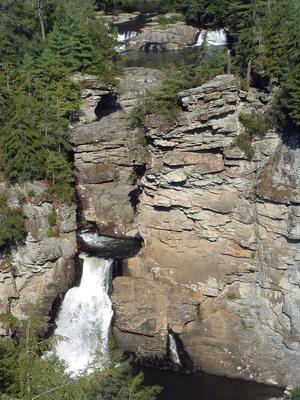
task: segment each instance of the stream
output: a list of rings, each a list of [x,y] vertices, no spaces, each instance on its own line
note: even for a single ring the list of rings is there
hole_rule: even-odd
[[[79,256],[82,262],[83,268],[81,281],[78,287],[74,287],[67,292],[57,317],[55,335],[58,341],[56,351],[57,355],[69,364],[68,371],[72,377],[91,371],[94,362],[99,368],[104,365],[108,355],[107,347],[111,329],[110,328],[113,312],[109,292],[112,285],[112,270],[113,258],[124,259],[135,255],[141,244],[123,239],[117,244],[115,239],[99,237],[94,230],[79,232],[78,237],[82,251]],[[158,384],[164,389],[158,400],[264,400],[274,397],[282,396],[282,390],[271,386],[219,377],[198,372],[188,373],[178,372],[182,366],[177,352],[176,341],[173,336],[169,333],[169,352],[174,370],[160,370],[142,367],[145,377],[145,385]],[[128,22],[117,25],[119,33],[119,44],[124,60],[125,67],[157,67],[163,64],[173,64],[178,65],[183,62],[194,63],[201,45],[205,39],[208,45],[215,49],[226,46],[227,42],[225,30],[209,31],[199,30],[198,40],[194,45],[180,50],[154,52],[150,51],[126,52],[126,43],[138,34],[152,15],[142,14],[136,18]]]

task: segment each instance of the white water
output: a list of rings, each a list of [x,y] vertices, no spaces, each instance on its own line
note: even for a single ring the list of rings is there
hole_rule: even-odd
[[[173,364],[179,366],[181,365],[180,359],[177,351],[177,347],[176,342],[172,334],[167,335],[169,336],[170,352],[171,359]]]
[[[86,243],[89,245],[91,245],[101,247],[108,241],[109,241],[109,239],[103,236],[100,236],[96,233],[98,232],[88,231],[83,231],[78,233],[78,237],[79,235],[84,241]]]
[[[125,43],[131,39],[137,36],[138,32],[134,31],[130,31],[120,34],[119,32],[118,37],[118,43]]]
[[[107,348],[111,321],[113,314],[111,301],[108,295],[110,280],[112,260],[108,260],[81,254],[79,258],[83,259],[83,270],[81,282],[79,287],[75,287],[69,290],[65,297],[56,322],[57,326],[55,333],[57,339],[56,354],[68,364],[67,372],[74,376],[78,375],[83,372],[89,372],[89,368],[92,362],[94,362],[97,353],[97,366],[101,368],[107,359],[108,352]]]
[[[227,37],[226,33],[224,29],[220,29],[222,30],[210,31],[202,30],[199,35],[196,45],[197,46],[201,46],[203,43],[206,38],[206,44],[209,46],[226,46],[227,44]]]
[[[119,52],[123,52],[126,51],[126,43],[131,39],[137,36],[138,32],[134,31],[128,31],[124,33],[119,33],[118,35],[117,42],[118,40],[118,45],[115,49]]]

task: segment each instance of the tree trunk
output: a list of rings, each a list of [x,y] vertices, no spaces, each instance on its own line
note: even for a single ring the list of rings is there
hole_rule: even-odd
[[[251,73],[252,65],[252,61],[251,59],[248,63],[247,70],[247,85],[248,91],[250,87]]]
[[[227,52],[227,61],[226,72],[227,74],[231,74],[231,53],[229,49]]]
[[[38,11],[38,17],[40,24],[42,37],[42,41],[45,42],[45,29],[44,22],[42,16],[42,12],[40,8]]]

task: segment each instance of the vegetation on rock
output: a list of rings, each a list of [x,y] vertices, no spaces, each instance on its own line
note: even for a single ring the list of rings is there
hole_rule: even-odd
[[[7,202],[7,198],[4,194],[0,194],[0,250],[3,250],[3,248],[16,243],[24,238],[25,232],[24,219],[21,210],[18,208],[12,208],[8,206]]]
[[[0,85],[0,124],[0,169],[8,181],[12,183],[35,179],[49,179],[50,193],[57,201],[69,201],[73,199],[73,179],[68,134],[68,126],[75,117],[80,104],[80,90],[69,78],[70,72],[77,71],[97,74],[105,79],[113,80],[114,75],[120,70],[120,58],[115,50],[116,34],[107,24],[95,18],[95,5],[93,0],[61,1],[3,0],[0,5],[1,19],[0,30],[1,52]]]
[[[125,400],[154,400],[161,389],[156,386],[148,387],[142,385],[143,379],[142,373],[134,372],[130,359],[122,358],[119,351],[112,347],[110,360],[103,370],[97,369],[95,361],[94,372],[90,374],[76,378],[71,378],[65,371],[67,366],[50,351],[53,344],[50,339],[39,339],[39,332],[45,328],[45,324],[40,321],[34,313],[26,329],[26,334],[23,339],[15,340],[0,341],[0,399],[14,398],[26,400],[40,399],[45,400],[75,399],[82,400],[90,400],[101,399],[112,400],[116,399]]]

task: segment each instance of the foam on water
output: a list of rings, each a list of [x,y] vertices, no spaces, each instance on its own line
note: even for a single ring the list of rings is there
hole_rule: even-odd
[[[68,291],[65,297],[56,322],[57,327],[55,333],[57,339],[56,354],[68,364],[67,372],[74,376],[78,375],[83,372],[87,372],[91,364],[94,361],[97,353],[97,366],[101,368],[101,364],[106,362],[108,354],[108,341],[109,337],[111,320],[113,315],[112,304],[108,294],[110,283],[112,260],[103,259],[96,257],[91,257],[85,254],[81,254],[80,257],[83,261],[83,270],[81,282],[79,287],[74,287]]]
[[[180,359],[177,351],[177,347],[175,339],[173,335],[171,334],[167,335],[169,336],[170,354],[171,359],[173,364],[179,366],[181,365]]]
[[[226,46],[227,44],[227,37],[226,33],[224,29],[220,29],[222,30],[209,31],[205,30],[201,30],[197,41],[196,46],[200,46],[204,43],[205,39],[208,46]]]

